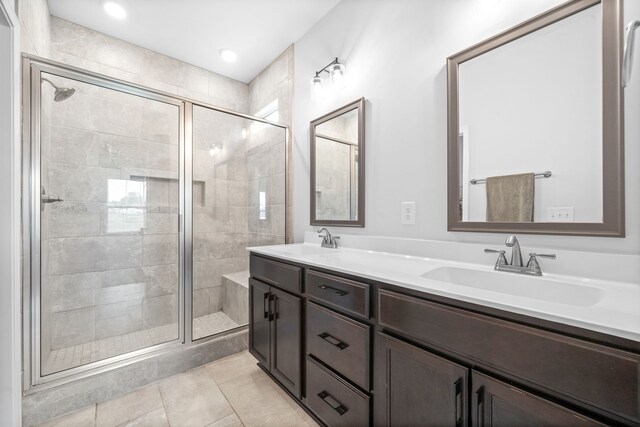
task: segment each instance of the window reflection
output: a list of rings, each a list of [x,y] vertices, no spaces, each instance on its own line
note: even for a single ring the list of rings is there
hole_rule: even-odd
[[[108,207],[107,230],[110,233],[137,232],[145,227],[145,214],[146,186],[144,181],[139,181],[116,179],[108,179]]]

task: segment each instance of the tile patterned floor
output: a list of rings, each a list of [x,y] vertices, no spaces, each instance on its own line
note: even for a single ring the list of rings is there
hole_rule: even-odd
[[[45,375],[53,372],[57,372],[118,355],[127,353],[172,340],[177,338],[177,324],[171,324],[100,340],[93,342],[52,351],[43,366],[43,371]],[[214,313],[194,319],[193,332],[196,339],[225,331],[240,326],[227,316],[223,311]]]
[[[317,427],[316,423],[256,365],[256,360],[246,351],[141,388],[121,397],[82,409],[40,425],[40,427],[131,427],[136,426],[163,427],[234,427],[238,426]]]

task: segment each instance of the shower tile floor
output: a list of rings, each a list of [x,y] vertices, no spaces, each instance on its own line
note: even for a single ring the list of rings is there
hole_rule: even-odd
[[[317,427],[316,423],[256,365],[256,361],[247,351],[207,364],[185,373],[176,375],[136,390],[123,396],[82,409],[40,425],[42,427],[113,427],[117,426],[190,427],[274,426],[283,427]]]
[[[42,370],[45,375],[79,366],[152,346],[161,343],[177,339],[177,324],[169,324],[161,326],[79,345],[51,351],[43,366]],[[195,318],[193,326],[193,333],[194,339],[205,337],[232,329],[240,326],[222,311]]]

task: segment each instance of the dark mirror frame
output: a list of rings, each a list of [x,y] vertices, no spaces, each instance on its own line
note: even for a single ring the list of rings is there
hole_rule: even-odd
[[[625,237],[624,162],[624,102],[621,75],[623,23],[622,18],[623,0],[571,0],[452,56],[447,59],[448,103],[448,231],[541,234],[616,237]],[[460,64],[579,12],[599,4],[602,4],[603,121],[603,223],[582,223],[570,222],[548,223],[470,222],[461,220],[459,212],[459,192],[460,184],[458,143],[459,125],[458,68]]]
[[[365,98],[363,97],[310,122],[310,224],[314,226],[365,227]],[[358,193],[357,201],[358,207],[358,218],[355,220],[318,220],[316,217],[316,199],[315,195],[316,181],[316,126],[356,109],[358,110]]]

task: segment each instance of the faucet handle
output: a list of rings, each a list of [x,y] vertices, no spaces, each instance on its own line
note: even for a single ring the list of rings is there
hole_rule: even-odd
[[[487,253],[495,253],[504,254],[505,252],[505,250],[486,249],[485,250],[484,248],[484,252]]]
[[[506,252],[505,250],[485,249],[484,250],[485,253],[495,253],[499,254],[498,257],[498,261],[497,259],[496,265],[504,265],[508,264],[507,261],[505,254]]]
[[[537,259],[538,257],[543,258],[552,259],[556,260],[556,255],[554,254],[543,254],[531,253],[529,254],[530,258],[527,264],[527,267],[539,267]]]
[[[538,257],[552,259],[556,259],[556,254],[545,254],[529,253],[529,256],[534,258]]]

